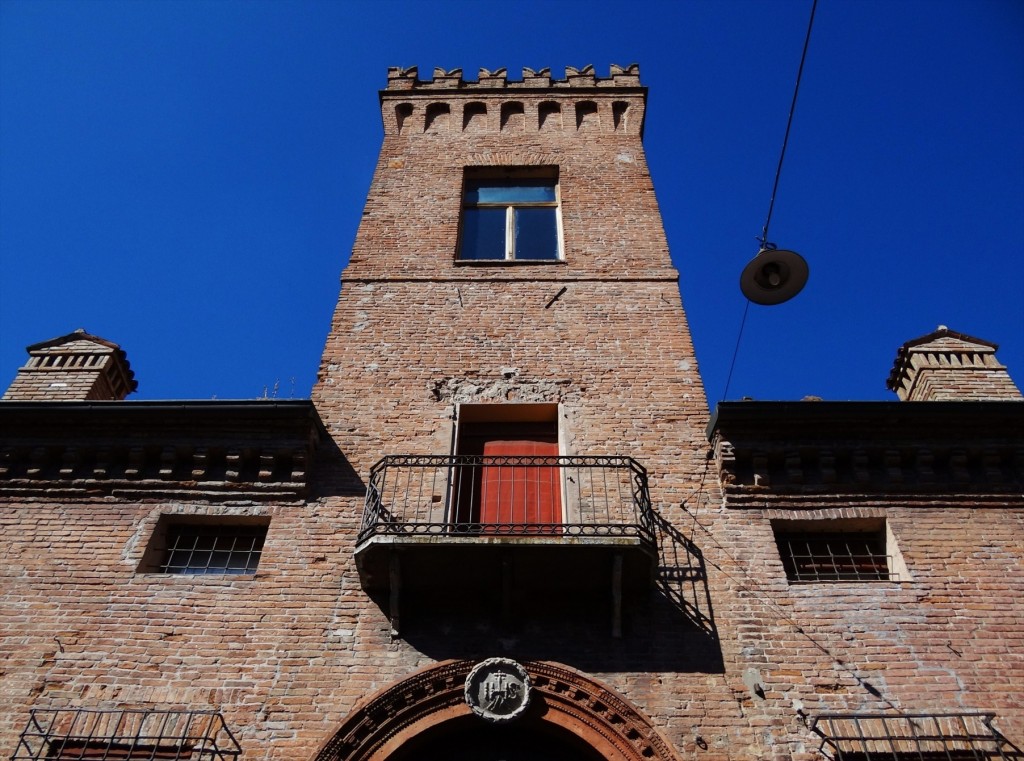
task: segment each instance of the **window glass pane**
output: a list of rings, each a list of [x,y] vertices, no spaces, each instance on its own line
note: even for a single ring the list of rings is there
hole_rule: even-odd
[[[200,569],[204,570],[210,565],[211,552],[207,551],[198,551],[191,553],[186,562],[186,567],[192,569]]]
[[[219,550],[220,551],[213,552],[209,564],[209,569],[226,569],[229,565],[231,554],[230,552]]]
[[[470,204],[481,203],[521,203],[556,202],[554,182],[550,180],[518,180],[511,182],[506,182],[482,180],[478,181],[470,180],[466,183],[465,201]]]
[[[258,552],[241,555],[241,560],[236,560],[233,567],[239,572],[252,573],[256,571],[260,557],[260,553]]]
[[[170,553],[166,565],[167,571],[171,573],[178,573],[188,567],[191,552],[174,551]]]
[[[488,260],[505,259],[506,210],[502,208],[479,208],[475,209],[465,209],[463,215],[463,225],[460,258],[464,260]]]
[[[558,260],[558,242],[556,212],[556,208],[517,208],[515,212],[515,258],[531,260]]]

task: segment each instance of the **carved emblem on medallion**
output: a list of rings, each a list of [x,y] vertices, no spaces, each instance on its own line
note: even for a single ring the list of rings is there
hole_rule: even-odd
[[[510,721],[516,718],[525,711],[529,703],[531,687],[529,676],[523,667],[513,660],[502,658],[491,658],[481,662],[474,667],[466,678],[464,694],[466,702],[475,714],[489,721],[499,723]]]

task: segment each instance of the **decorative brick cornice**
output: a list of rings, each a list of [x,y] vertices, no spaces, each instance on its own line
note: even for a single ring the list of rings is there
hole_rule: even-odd
[[[565,79],[552,79],[549,68],[536,69],[523,68],[521,80],[508,80],[506,68],[491,70],[480,68],[477,81],[465,80],[462,69],[446,70],[440,67],[434,68],[432,80],[419,79],[418,67],[392,67],[388,69],[388,90],[428,90],[519,89],[548,88],[553,89],[586,87],[599,88],[640,88],[639,64],[634,63],[626,66],[611,64],[609,77],[597,77],[593,65],[587,65],[580,68],[565,67]]]
[[[555,134],[618,135],[642,136],[647,90],[641,85],[638,64],[612,67],[608,78],[597,77],[592,66],[566,67],[564,79],[552,79],[548,69],[523,69],[522,80],[509,80],[505,69],[480,69],[478,81],[465,80],[461,69],[435,69],[432,80],[420,80],[417,67],[388,69],[388,87],[380,93],[385,134],[409,136],[426,134],[475,138],[481,135],[514,135],[524,132],[547,132]]]
[[[73,494],[80,497],[201,494],[216,498],[300,497],[306,493],[313,453],[324,431],[312,402],[300,401],[178,402],[0,402],[0,428],[5,432],[0,447],[0,494],[49,497]]]
[[[985,495],[1019,495],[1024,487],[1024,405],[1017,402],[932,402],[928,403],[820,402],[727,402],[720,404],[708,430],[720,476],[730,504],[740,505],[757,496],[844,494],[960,495],[959,499]]]

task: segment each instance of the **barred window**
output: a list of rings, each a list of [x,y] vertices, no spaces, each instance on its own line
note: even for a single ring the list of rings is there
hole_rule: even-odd
[[[266,537],[269,521],[263,518],[228,518],[228,522],[215,516],[191,516],[187,518],[164,516],[158,524],[139,570],[150,573],[204,575],[254,574],[257,570]]]
[[[894,552],[890,547],[883,520],[854,521],[836,520],[817,521],[773,521],[776,542],[787,578],[792,583],[815,582],[854,582],[898,580],[893,557]]]

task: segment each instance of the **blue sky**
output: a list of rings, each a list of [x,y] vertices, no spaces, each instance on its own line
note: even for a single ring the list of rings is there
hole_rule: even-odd
[[[122,344],[140,381],[137,398],[243,398],[308,396],[382,137],[376,91],[385,86],[387,66],[461,67],[473,78],[479,68],[550,67],[558,77],[569,66],[639,63],[649,94],[645,146],[710,401],[722,398],[745,302],[737,287],[740,270],[754,254],[765,217],[810,7],[809,1],[547,2],[94,2],[0,0],[0,383],[5,387],[25,358],[24,346],[80,328]],[[883,386],[898,345],[942,325],[999,343],[999,357],[1024,386],[1024,4],[1015,0],[931,1],[821,0],[769,237],[809,260],[811,280],[797,299],[776,307],[751,306],[728,396],[767,399],[895,399]]]

